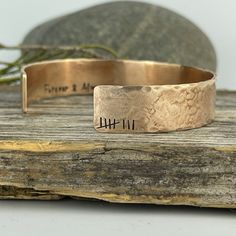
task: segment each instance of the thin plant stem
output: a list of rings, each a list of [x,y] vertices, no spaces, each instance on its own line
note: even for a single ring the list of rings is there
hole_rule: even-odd
[[[1,78],[0,81],[0,85],[3,84],[9,84],[20,80],[20,77],[11,77],[7,78]]]
[[[7,46],[0,43],[0,50],[19,50],[23,53],[15,61],[11,62],[0,61],[0,64],[3,68],[0,69],[0,84],[13,82],[19,80],[19,77],[11,77],[11,75],[20,73],[20,68],[25,64],[31,63],[44,60],[63,59],[69,57],[74,57],[72,58],[80,57],[99,58],[103,58],[94,51],[97,50],[103,51],[109,54],[114,58],[118,58],[118,54],[112,49],[103,45],[97,44],[85,44],[77,46],[60,46],[38,45],[25,45]]]
[[[77,51],[81,51],[81,52],[85,49],[97,49],[102,50],[110,54],[114,57],[117,58],[118,56],[118,54],[112,49],[108,47],[98,44],[86,44],[78,46],[57,46],[39,45],[25,45],[9,46],[5,46],[0,44],[0,49],[11,50],[21,50],[26,51],[31,50],[29,51],[36,50],[43,50],[47,51],[54,50],[61,50],[66,51],[70,50]]]

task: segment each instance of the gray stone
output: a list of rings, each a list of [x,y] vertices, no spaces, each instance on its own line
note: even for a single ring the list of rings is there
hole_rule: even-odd
[[[52,20],[40,25],[31,31],[25,38],[23,44],[64,45],[97,44],[105,45],[116,50],[121,58],[132,59],[154,60],[174,63],[178,63],[191,66],[195,66],[215,70],[217,65],[215,51],[208,37],[194,24],[185,18],[174,12],[161,7],[145,3],[137,2],[112,2],[99,5],[64,16]]]

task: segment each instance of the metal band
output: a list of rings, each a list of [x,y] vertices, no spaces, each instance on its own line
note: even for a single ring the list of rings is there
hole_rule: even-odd
[[[33,101],[51,97],[66,96],[77,94],[94,94],[94,126],[97,131],[104,132],[132,133],[137,132],[163,132],[188,129],[200,127],[209,123],[214,119],[215,103],[215,74],[206,70],[173,64],[145,61],[121,60],[79,59],[68,59],[62,60],[48,61],[26,65],[22,70],[22,106],[23,112],[28,112],[28,105]]]

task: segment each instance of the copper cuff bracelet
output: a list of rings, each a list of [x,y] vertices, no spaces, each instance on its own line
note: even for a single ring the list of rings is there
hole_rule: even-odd
[[[209,123],[214,119],[215,101],[215,74],[209,71],[198,68],[188,67],[175,64],[162,63],[149,61],[119,60],[81,59],[62,59],[64,60],[47,61],[26,65],[22,70],[22,106],[23,112],[27,112],[29,103],[33,101],[51,97],[86,94],[94,94],[94,126],[97,131],[104,132],[132,133],[139,132],[163,132],[188,129],[200,127]]]

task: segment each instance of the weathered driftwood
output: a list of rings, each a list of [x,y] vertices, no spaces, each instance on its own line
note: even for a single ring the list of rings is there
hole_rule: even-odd
[[[167,133],[151,134],[109,134],[96,132],[93,127],[93,109],[91,96],[74,96],[65,98],[49,99],[34,105],[30,114],[22,114],[19,87],[0,86],[0,199],[59,199],[65,196],[101,199],[112,202],[168,204],[173,205],[177,204],[210,207],[236,208],[236,92],[229,92],[219,91],[217,97],[217,108],[215,122],[200,129]]]

